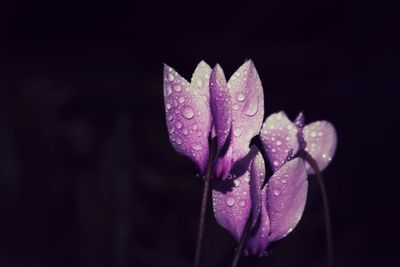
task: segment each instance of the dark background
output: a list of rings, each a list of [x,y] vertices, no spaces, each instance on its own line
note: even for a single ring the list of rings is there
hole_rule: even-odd
[[[92,3],[11,1],[2,3],[0,10],[0,267],[39,266],[125,267],[132,266],[192,266],[202,185],[192,162],[176,154],[169,143],[165,122],[162,88],[162,63],[167,63],[188,79],[201,58],[213,66],[219,61],[228,77],[249,57],[254,61],[264,86],[266,115],[284,109],[292,119],[303,110],[308,122],[326,118],[334,124],[338,133],[338,149],[333,161],[324,173],[331,206],[336,266],[399,266],[399,187],[397,133],[399,121],[399,61],[395,58],[399,48],[398,9],[382,2],[354,1],[265,1],[261,4],[254,1],[231,1],[225,4],[203,1],[174,3],[170,1],[157,2],[148,0],[137,3]],[[288,237],[272,245],[268,258],[242,257],[241,266],[326,266],[324,230],[321,201],[316,181],[311,177],[309,197],[302,221]],[[209,209],[203,258],[204,266],[229,266],[236,244],[230,235],[218,225]]]

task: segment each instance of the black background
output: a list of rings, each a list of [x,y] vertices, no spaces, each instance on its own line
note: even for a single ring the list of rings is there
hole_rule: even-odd
[[[0,11],[0,266],[80,266],[84,267],[171,266],[192,266],[202,185],[192,162],[176,154],[169,142],[165,122],[162,87],[162,63],[167,63],[189,80],[198,61],[203,59],[212,66],[219,62],[228,77],[249,57],[255,62],[264,87],[266,115],[284,109],[292,119],[302,110],[308,122],[326,118],[334,124],[338,133],[338,151],[324,174],[330,200],[334,238],[336,266],[399,266],[399,188],[397,135],[399,99],[398,51],[399,39],[396,8],[383,2],[351,1],[231,1],[225,4],[205,1],[159,2],[146,0],[136,3],[89,3],[20,1],[2,2]],[[311,178],[309,197],[302,221],[288,237],[272,245],[268,258],[243,257],[240,266],[326,266],[324,228],[320,196],[315,180]],[[209,209],[202,263],[206,266],[229,266],[235,247],[232,237],[218,225]]]

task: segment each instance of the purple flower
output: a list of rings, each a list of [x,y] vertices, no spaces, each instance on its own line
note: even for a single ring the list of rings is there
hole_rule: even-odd
[[[215,216],[219,224],[230,232],[238,242],[242,234],[247,220],[252,208],[251,230],[246,249],[249,254],[262,255],[270,242],[278,240],[286,236],[298,223],[303,213],[306,201],[308,183],[307,178],[304,161],[300,158],[296,158],[287,162],[271,176],[266,186],[262,188],[265,177],[265,169],[264,160],[261,154],[255,146],[252,146],[251,150],[247,157],[236,164],[232,171],[237,176],[228,185],[225,180],[218,183],[213,189],[213,203]]]
[[[318,121],[304,126],[304,118],[301,112],[294,123],[289,120],[283,111],[273,114],[268,117],[264,123],[260,133],[260,137],[273,170],[275,171],[281,167],[290,151],[295,155],[299,150],[303,149],[309,153],[316,162],[321,171],[327,167],[331,160],[336,150],[337,138],[336,131],[332,124],[327,121]],[[307,162],[306,169],[309,174],[314,174],[314,172]]]
[[[246,246],[246,251],[251,254],[262,256],[269,244],[284,237],[295,228],[302,216],[306,202],[308,186],[307,171],[310,175],[313,171],[310,167],[301,157],[297,157],[299,151],[305,150],[312,156],[322,171],[328,165],[335,152],[337,136],[334,128],[329,122],[320,121],[304,126],[304,118],[301,113],[293,123],[288,120],[284,112],[279,112],[268,117],[263,125],[260,136],[274,173],[269,179],[267,184],[262,188],[265,178],[264,160],[257,148],[253,146],[247,156],[232,168],[232,174],[237,177],[228,183],[221,182],[213,187],[213,202],[215,216],[219,224],[230,232],[238,242],[240,239],[250,214],[252,213],[250,233]]]
[[[203,173],[207,164],[209,149],[209,133],[217,139],[217,157],[214,170],[215,176],[223,179],[227,178],[233,165],[249,153],[249,145],[252,138],[258,134],[261,128],[264,112],[264,106],[263,91],[259,77],[252,61],[248,60],[237,70],[227,83],[222,68],[218,65],[212,70],[204,61],[200,62],[194,73],[190,84],[174,70],[168,66],[164,65],[164,94],[167,124],[170,140],[175,150],[179,153],[188,157],[197,164],[201,172]]]
[[[194,72],[190,83],[182,77],[173,69],[165,64],[164,67],[164,96],[167,124],[170,140],[174,148],[178,153],[188,157],[197,165],[201,172],[204,172],[207,162],[209,150],[209,144],[208,139],[211,128],[212,121],[211,117],[210,104],[209,80],[211,72],[211,68],[202,60],[198,65]]]

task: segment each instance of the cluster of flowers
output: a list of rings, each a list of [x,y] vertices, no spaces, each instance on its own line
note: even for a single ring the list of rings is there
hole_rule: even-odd
[[[318,121],[305,126],[302,112],[292,123],[283,112],[272,114],[263,123],[264,113],[264,100],[262,84],[252,61],[248,60],[226,81],[223,70],[218,64],[212,69],[204,61],[200,62],[194,72],[190,83],[169,66],[164,65],[164,92],[166,119],[170,141],[177,152],[190,158],[204,174],[208,162],[210,147],[210,138],[216,139],[216,156],[213,165],[213,178],[221,181],[214,184],[212,190],[214,212],[217,222],[231,233],[235,239],[239,241],[249,218],[251,230],[246,246],[247,254],[262,255],[270,243],[286,236],[298,223],[303,213],[306,201],[308,187],[307,174],[313,174],[313,169],[301,156],[304,151],[312,156],[321,171],[329,164],[335,152],[337,136],[334,127],[328,121]],[[274,173],[268,180],[266,176],[264,157],[255,145],[250,146],[251,139],[258,134],[260,138],[266,155]]]

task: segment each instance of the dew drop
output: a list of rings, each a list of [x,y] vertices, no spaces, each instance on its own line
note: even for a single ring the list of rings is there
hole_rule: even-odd
[[[168,121],[172,121],[174,118],[174,116],[172,115],[170,115],[167,117]]]
[[[184,103],[185,100],[184,97],[180,96],[182,97],[179,97],[178,102],[180,103]]]
[[[249,116],[253,116],[257,114],[258,108],[258,101],[256,102],[254,102],[250,104],[244,112],[245,114]]]
[[[311,137],[315,138],[317,135],[318,134],[314,131],[312,132],[311,133]]]
[[[185,107],[183,110],[183,116],[188,119],[190,119],[194,117],[194,113],[192,108],[188,107]]]
[[[179,146],[180,145],[183,143],[182,139],[178,138],[177,137],[176,142]]]
[[[184,129],[182,131],[185,136],[188,135],[188,130]]]
[[[280,146],[282,143],[279,139],[276,143],[277,146]]]
[[[281,193],[279,189],[273,189],[273,192],[275,196],[279,196]]]
[[[245,207],[246,205],[246,200],[240,200],[238,204],[240,205],[238,206]]]
[[[202,147],[200,144],[196,144],[192,146],[193,149],[197,151],[199,151],[203,148]]]
[[[232,105],[232,109],[236,111],[240,109],[240,108],[239,104],[236,103]]]
[[[180,85],[176,85],[175,87],[174,85],[174,90],[178,92],[179,92],[183,89],[182,88]]]
[[[322,137],[321,136],[324,134],[322,132],[318,132],[318,136]]]
[[[243,130],[243,128],[237,127],[233,129],[233,132],[234,136],[238,137],[242,134]]]
[[[322,157],[325,158],[328,156],[326,154],[322,154]]]
[[[198,129],[198,125],[197,124],[193,124],[191,128],[193,129],[191,130],[197,130]]]
[[[182,123],[178,121],[177,123],[176,121],[176,125],[177,129],[183,128],[182,127]]]
[[[284,184],[288,183],[287,182],[287,179],[285,178],[284,178],[280,181]]]
[[[169,73],[168,77],[169,79],[169,81],[173,81],[175,77],[174,76],[172,73]]]
[[[250,183],[250,176],[246,176],[244,179],[244,181],[248,183],[249,181]]]
[[[166,109],[169,110],[171,109],[171,104],[167,103],[166,104]]]
[[[169,96],[172,94],[172,90],[170,86],[167,86],[166,89],[166,95]]]
[[[237,101],[242,102],[244,101],[246,97],[245,96],[244,94],[239,92],[236,96]]]
[[[236,179],[233,181],[235,186],[238,187],[240,184],[240,180],[238,179]]]
[[[274,166],[278,166],[279,164],[280,163],[276,160],[274,160],[273,163]]]
[[[227,206],[231,207],[235,204],[235,200],[236,201],[234,197],[228,197],[226,201]]]
[[[175,132],[175,127],[174,129],[173,127],[169,129],[169,133],[171,134]]]

